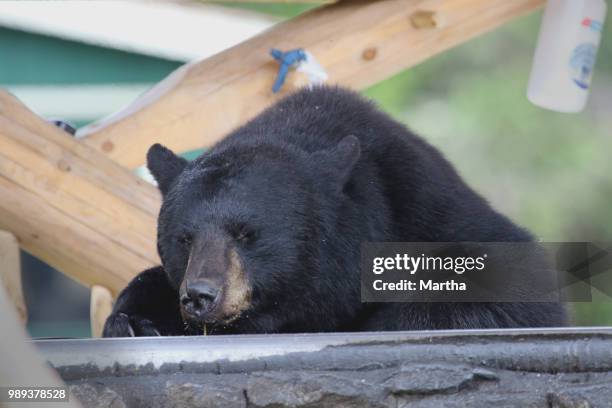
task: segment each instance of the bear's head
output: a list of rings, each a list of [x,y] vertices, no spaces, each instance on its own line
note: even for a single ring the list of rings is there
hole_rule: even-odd
[[[158,250],[162,263],[171,283],[179,293],[183,319],[191,326],[225,329],[240,326],[242,332],[287,330],[294,320],[305,318],[317,308],[317,298],[335,295],[332,288],[320,274],[320,245],[327,239],[330,226],[325,226],[325,203],[340,196],[360,155],[359,139],[348,135],[333,148],[309,153],[292,147],[256,144],[219,146],[190,163],[159,144],[153,145],[147,154],[147,166],[156,180],[163,199],[158,221]]]

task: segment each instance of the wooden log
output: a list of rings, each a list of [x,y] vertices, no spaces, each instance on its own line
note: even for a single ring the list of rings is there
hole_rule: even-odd
[[[13,234],[7,231],[0,230],[0,281],[3,285],[8,295],[9,300],[13,303],[20,319],[24,325],[27,321],[27,310],[22,288],[20,253],[17,240]]]
[[[97,338],[102,336],[104,324],[106,320],[112,311],[113,298],[110,291],[104,287],[95,285],[91,287],[90,308],[90,317],[91,333],[92,337]]]
[[[181,67],[124,110],[104,120],[80,130],[87,143],[123,165],[133,168],[143,163],[146,150],[152,143],[159,142],[179,152],[210,146],[230,131],[256,115],[284,94],[306,83],[305,77],[291,73],[282,91],[277,96],[270,91],[279,66],[268,54],[271,47],[287,50],[303,47],[315,56],[329,74],[329,82],[359,89],[366,87],[541,6],[545,0],[400,0],[372,1],[354,0],[319,8],[276,26],[260,35],[206,60]]]
[[[144,269],[159,262],[156,250],[156,218],[160,202],[159,194],[155,188],[104,156],[37,117],[10,95],[0,91],[0,196],[0,228],[12,232],[18,239],[21,247],[64,273],[86,285],[100,285],[108,288],[116,295],[131,278]]]

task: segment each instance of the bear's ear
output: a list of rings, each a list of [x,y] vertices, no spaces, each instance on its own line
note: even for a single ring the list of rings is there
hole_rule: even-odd
[[[334,147],[330,149],[317,152],[313,154],[313,163],[323,171],[326,176],[334,180],[341,190],[349,179],[354,167],[360,158],[361,152],[360,141],[355,135],[350,135],[345,137]]]
[[[184,169],[188,161],[176,155],[170,150],[160,144],[155,144],[148,149],[147,158],[147,167],[157,182],[158,187],[162,194],[162,196],[166,194],[172,183],[176,178]]]

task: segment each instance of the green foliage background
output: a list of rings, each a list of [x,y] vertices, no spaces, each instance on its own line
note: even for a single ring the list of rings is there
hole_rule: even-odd
[[[441,150],[471,185],[491,202],[494,207],[529,229],[543,241],[612,241],[612,22],[606,25],[589,105],[582,114],[564,114],[547,111],[530,104],[525,96],[541,15],[536,13],[436,57],[366,90],[365,94],[378,102],[381,107]],[[575,323],[579,325],[612,325],[612,300],[601,293],[594,293],[594,302],[573,305]],[[308,6],[238,4],[244,7],[285,17],[293,16],[307,10]],[[612,294],[612,272],[607,282]],[[408,38],[405,47],[411,47]]]

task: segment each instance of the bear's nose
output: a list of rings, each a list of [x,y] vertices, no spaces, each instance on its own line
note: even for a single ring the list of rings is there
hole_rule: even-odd
[[[185,311],[189,314],[195,317],[200,317],[204,313],[210,310],[216,301],[220,291],[215,285],[208,281],[198,279],[200,280],[187,281],[185,287],[185,292],[181,297],[181,302]]]

